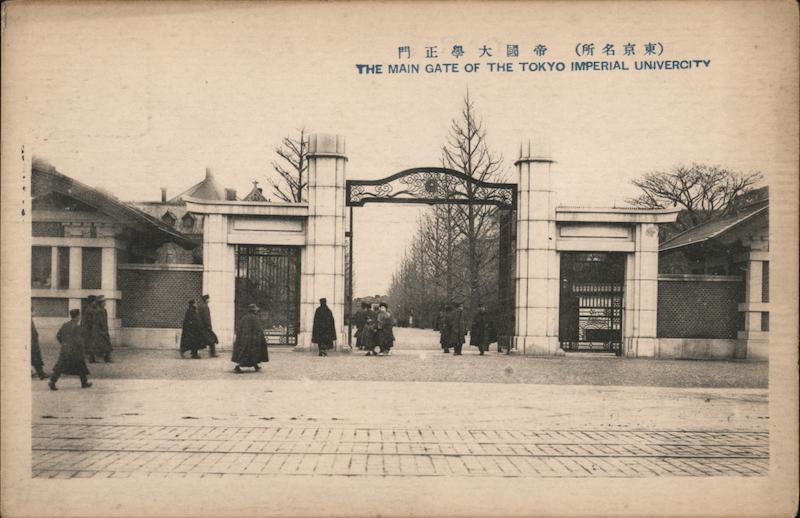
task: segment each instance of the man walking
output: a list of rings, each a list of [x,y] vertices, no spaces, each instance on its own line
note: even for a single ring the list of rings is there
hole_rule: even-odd
[[[450,331],[449,333],[451,307],[449,304],[445,304],[440,311],[437,320],[437,325],[440,335],[440,344],[444,354],[449,354],[450,340]]]
[[[216,350],[216,344],[218,344],[218,338],[213,330],[208,303],[210,296],[206,294],[197,302],[197,309],[200,325],[204,334],[205,338],[204,344],[209,346],[209,357],[217,357]]]
[[[237,364],[234,369],[235,374],[242,373],[241,367],[253,367],[256,372],[260,370],[259,362],[269,362],[268,351],[266,340],[261,323],[257,315],[259,309],[256,304],[249,304],[247,314],[243,316],[237,324],[236,333],[231,361]]]
[[[31,308],[31,365],[35,370],[40,380],[47,379],[48,375],[44,370],[44,365],[39,342],[38,333],[33,320],[33,308]]]
[[[326,298],[319,299],[320,305],[316,310],[314,315],[311,342],[318,345],[319,356],[327,356],[327,350],[333,348],[333,345],[336,340],[336,333],[334,317],[331,311],[328,307]]]
[[[376,321],[377,335],[380,348],[380,355],[390,354],[390,349],[392,348],[394,340],[393,330],[394,320],[392,315],[388,310],[388,304],[382,301],[379,305],[379,310]]]
[[[359,350],[363,350],[365,347],[365,326],[367,322],[367,314],[369,306],[366,302],[362,302],[360,308],[353,317],[353,322],[356,327],[356,331],[355,335],[356,339],[356,345]]]
[[[79,321],[80,309],[73,309],[69,312],[71,320],[62,325],[56,337],[61,346],[59,357],[48,384],[51,390],[57,390],[56,383],[62,374],[80,376],[81,388],[88,388],[92,385],[87,379],[89,372],[84,359],[84,333]]]
[[[454,355],[462,355],[462,347],[465,341],[466,330],[464,321],[463,310],[463,304],[459,302],[460,303],[456,303],[456,309],[450,313],[450,343],[454,349]]]
[[[87,343],[86,346],[89,356],[89,362],[94,364],[97,356],[102,356],[106,363],[112,363],[111,355],[112,347],[108,326],[108,316],[105,307],[105,297],[99,294],[92,302],[92,297],[89,298],[90,302],[83,320],[82,325],[88,334],[86,336]]]
[[[183,322],[180,344],[180,354],[183,359],[186,350],[191,350],[191,359],[199,359],[198,350],[205,348],[206,336],[203,328],[201,324],[195,300],[193,299],[188,301],[188,305]]]
[[[489,349],[489,344],[497,340],[493,325],[484,305],[481,304],[472,324],[470,334],[470,345],[478,346],[481,356]]]

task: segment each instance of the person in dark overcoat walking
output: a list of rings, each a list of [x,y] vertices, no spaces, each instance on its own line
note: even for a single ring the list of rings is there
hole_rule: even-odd
[[[196,301],[193,299],[188,301],[188,305],[183,322],[180,343],[180,354],[183,358],[186,351],[191,351],[191,359],[199,359],[198,350],[205,348],[206,336],[205,332],[201,324],[199,314],[196,305]]]
[[[393,327],[395,323],[394,317],[392,315],[388,310],[388,304],[382,301],[379,305],[379,311],[376,318],[377,340],[380,350],[380,355],[384,355],[389,354],[395,339],[393,332]]]
[[[437,320],[437,325],[440,335],[440,345],[444,353],[449,354],[450,341],[449,336],[449,314],[452,308],[449,304],[445,304],[440,311]]]
[[[449,313],[449,328],[448,337],[450,346],[454,348],[454,355],[462,355],[462,347],[465,341],[466,330],[463,312],[463,304],[457,302],[456,308]]]
[[[356,331],[355,335],[356,339],[356,345],[359,350],[363,350],[365,347],[365,327],[367,322],[368,310],[369,306],[366,302],[362,302],[360,308],[353,317],[353,322],[356,327]]]
[[[89,356],[89,362],[94,364],[97,356],[102,356],[106,363],[112,363],[111,355],[112,347],[109,332],[107,311],[105,308],[105,297],[99,294],[92,302],[92,297],[89,298],[90,302],[86,309],[86,313],[81,324],[86,333],[86,349]]]
[[[318,345],[319,356],[327,356],[327,350],[333,348],[333,345],[336,340],[336,331],[334,317],[329,307],[328,308],[326,298],[320,298],[320,305],[316,310],[314,315],[311,342]]]
[[[477,313],[474,318],[470,332],[470,345],[478,347],[481,355],[488,351],[489,345],[497,340],[495,329],[492,321],[483,304],[481,304]]]
[[[257,305],[253,304],[249,304],[247,313],[238,321],[236,329],[236,334],[231,361],[237,364],[234,369],[234,372],[241,373],[241,367],[253,367],[255,371],[260,371],[260,367],[259,363],[269,361],[267,344],[262,325],[257,315],[259,309]]]
[[[47,379],[48,375],[44,370],[44,364],[41,353],[39,341],[38,332],[33,321],[33,309],[31,309],[32,316],[31,317],[31,365],[35,370],[40,380]]]
[[[213,329],[208,303],[210,296],[206,293],[197,303],[197,308],[200,324],[205,336],[205,340],[204,344],[209,347],[209,357],[217,357],[216,350],[216,344],[218,344],[218,338]]]
[[[54,367],[48,384],[51,390],[58,390],[56,384],[62,374],[80,376],[81,388],[88,388],[93,385],[87,379],[89,372],[85,362],[84,339],[85,341],[84,331],[80,324],[80,309],[71,309],[70,314],[71,320],[62,325],[58,332],[56,337],[61,346],[58,360]]]

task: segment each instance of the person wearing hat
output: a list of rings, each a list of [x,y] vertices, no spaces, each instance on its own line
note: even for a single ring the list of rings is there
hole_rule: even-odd
[[[105,298],[102,294],[95,297],[93,303],[90,296],[90,303],[86,310],[87,315],[84,318],[87,341],[86,346],[90,363],[94,363],[97,356],[103,356],[105,363],[112,363],[111,356],[112,346],[109,333],[108,322],[108,315],[105,306]]]
[[[80,322],[80,309],[73,309],[69,312],[71,320],[63,324],[56,336],[61,347],[58,360],[54,367],[48,385],[52,391],[58,390],[56,384],[62,374],[80,376],[81,388],[88,388],[92,386],[87,377],[89,373],[84,357],[84,334]]]
[[[209,346],[209,357],[217,357],[215,344],[218,344],[218,340],[217,336],[213,330],[208,303],[210,296],[206,293],[197,302],[197,309],[200,325],[203,331],[205,337],[204,344]]]
[[[262,324],[258,316],[260,308],[255,304],[249,304],[247,308],[247,313],[238,321],[236,328],[236,333],[231,361],[237,364],[234,369],[234,372],[241,373],[241,367],[253,367],[256,372],[261,370],[259,363],[269,361],[267,343],[264,334]]]
[[[335,320],[331,311],[327,304],[326,298],[319,299],[320,305],[316,310],[314,315],[311,342],[318,345],[319,356],[327,356],[327,350],[332,348],[336,338]]]
[[[478,312],[474,317],[470,332],[470,345],[478,347],[480,355],[484,355],[489,349],[489,344],[498,341],[493,323],[486,309],[485,305],[480,303]]]
[[[359,350],[365,350],[365,334],[366,336],[365,328],[367,321],[369,306],[366,302],[361,302],[360,308],[353,317],[353,322],[356,327],[356,332],[354,336],[356,337],[356,345]]]
[[[394,342],[393,327],[394,323],[394,319],[392,315],[388,310],[388,304],[382,301],[379,305],[379,311],[376,318],[377,340],[380,350],[379,355],[385,355],[389,354]]]
[[[199,359],[198,350],[205,348],[206,335],[201,324],[195,300],[189,300],[182,326],[182,330],[180,344],[180,354],[183,359],[186,350],[191,350],[191,359]]]
[[[450,312],[449,317],[449,329],[448,334],[449,344],[454,350],[454,356],[458,355],[462,355],[462,347],[465,341],[466,330],[463,313],[463,304],[460,302],[455,303],[456,309]]]

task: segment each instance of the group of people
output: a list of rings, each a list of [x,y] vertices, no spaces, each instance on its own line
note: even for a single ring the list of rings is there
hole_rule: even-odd
[[[440,333],[440,345],[444,354],[449,354],[452,347],[454,356],[462,355],[462,348],[466,340],[467,330],[462,302],[453,304],[445,304],[439,314],[436,325]],[[481,304],[473,319],[470,329],[470,345],[478,347],[480,355],[484,355],[490,344],[498,341],[495,327],[486,309],[485,305]]]
[[[108,325],[108,316],[103,295],[93,296],[88,297],[86,306],[81,317],[81,310],[76,308],[69,311],[70,320],[61,326],[55,337],[60,345],[59,357],[50,376],[45,372],[38,334],[33,318],[31,318],[31,364],[41,381],[49,377],[48,385],[51,390],[58,390],[56,384],[62,375],[76,375],[80,377],[82,389],[93,386],[88,380],[89,371],[85,361],[88,354],[89,363],[95,363],[97,357],[102,357],[106,363],[112,363],[111,355],[112,347]],[[33,308],[30,315],[33,317]]]
[[[394,318],[388,309],[388,304],[384,302],[378,303],[377,310],[366,303],[362,302],[361,307],[352,318],[356,328],[356,345],[358,349],[366,351],[366,355],[381,356],[390,354],[395,340],[393,329],[395,322]]]

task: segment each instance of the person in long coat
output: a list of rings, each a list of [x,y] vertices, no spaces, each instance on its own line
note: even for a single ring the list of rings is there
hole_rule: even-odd
[[[356,347],[360,350],[364,350],[364,330],[367,319],[367,313],[369,305],[365,302],[362,302],[360,308],[353,317],[353,323],[356,327],[356,332],[354,336],[356,337]]]
[[[197,308],[200,324],[204,334],[205,338],[204,344],[209,347],[209,357],[217,357],[216,350],[216,344],[218,344],[218,338],[213,329],[208,303],[210,296],[206,294],[197,302]]]
[[[463,313],[463,304],[457,303],[455,309],[450,312],[448,320],[449,320],[449,325],[448,338],[450,346],[454,348],[454,355],[462,355],[462,347],[465,341],[466,330]]]
[[[234,372],[241,373],[241,367],[253,367],[255,371],[259,371],[260,367],[259,363],[269,361],[267,344],[262,325],[257,315],[259,308],[254,304],[248,305],[248,312],[238,321],[236,329],[236,334],[231,361],[237,364],[234,369]]]
[[[314,315],[311,342],[318,345],[319,356],[327,356],[327,350],[333,348],[333,345],[336,340],[336,333],[334,317],[330,309],[327,305],[326,298],[320,298],[320,305],[316,310]]]
[[[56,383],[62,374],[80,376],[81,388],[87,388],[92,386],[87,377],[90,372],[85,364],[84,338],[84,331],[80,324],[80,309],[71,309],[70,314],[71,320],[62,325],[58,332],[56,337],[61,346],[58,360],[54,367],[48,384],[51,390],[57,390]]]
[[[206,336],[205,331],[201,323],[195,300],[193,299],[188,301],[188,305],[183,322],[180,344],[180,354],[182,358],[187,350],[191,350],[191,359],[199,359],[198,350],[205,348]]]
[[[31,365],[35,370],[40,380],[47,379],[48,375],[44,370],[44,364],[41,353],[39,341],[38,332],[31,316]],[[33,315],[33,309],[31,311]]]
[[[479,310],[473,321],[470,332],[470,345],[479,347],[480,355],[484,355],[485,351],[488,351],[489,345],[497,340],[493,322],[488,314],[484,305],[480,305]]]
[[[437,318],[437,325],[440,335],[440,345],[444,353],[449,354],[450,341],[449,336],[449,314],[451,310],[450,305],[446,304],[442,307]]]
[[[367,351],[366,356],[377,355],[377,350],[378,346],[377,341],[377,312],[370,307],[367,311],[363,334],[364,338],[364,349]]]
[[[394,319],[392,315],[388,310],[388,306],[385,302],[381,302],[379,306],[379,311],[376,319],[377,339],[378,344],[380,347],[380,354],[389,354],[391,348],[392,348],[395,338],[393,333]]]
[[[81,324],[87,334],[86,337],[86,349],[89,356],[89,362],[94,364],[97,356],[102,356],[106,363],[112,363],[111,355],[112,347],[109,332],[107,311],[105,308],[105,297],[99,294],[89,305],[86,309],[86,314]]]

